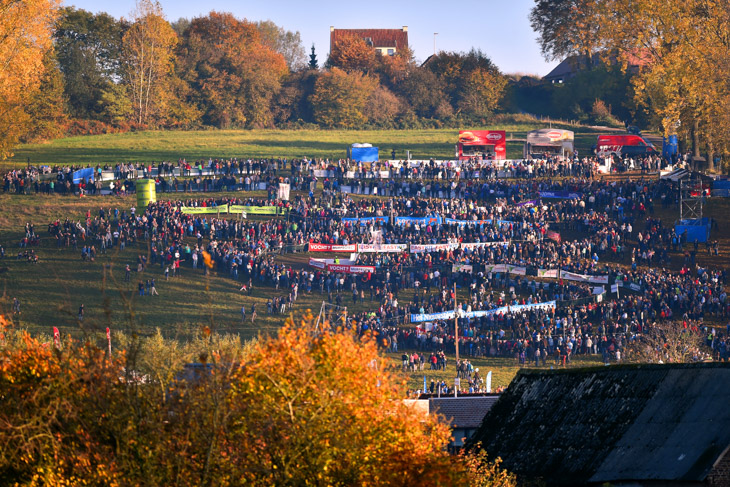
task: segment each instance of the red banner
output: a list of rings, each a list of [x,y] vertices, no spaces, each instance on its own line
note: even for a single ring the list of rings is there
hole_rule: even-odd
[[[309,252],[332,252],[353,253],[357,251],[357,244],[339,245],[326,244],[316,243],[310,241],[309,246]]]
[[[344,264],[327,264],[327,270],[331,272],[343,273],[350,274],[357,274],[374,273],[376,269],[374,266],[342,265]]]

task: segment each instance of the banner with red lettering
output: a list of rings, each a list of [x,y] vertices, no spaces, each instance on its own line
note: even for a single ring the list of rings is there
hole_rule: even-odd
[[[397,253],[402,252],[407,250],[407,244],[357,244],[357,251],[364,253]]]
[[[310,241],[309,246],[309,252],[339,252],[346,253],[357,252],[357,244],[340,245],[328,244],[315,243]]]

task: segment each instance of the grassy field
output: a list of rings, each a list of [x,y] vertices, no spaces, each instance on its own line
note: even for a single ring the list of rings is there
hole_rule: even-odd
[[[357,142],[367,142],[379,147],[383,158],[389,158],[394,148],[398,158],[405,158],[407,149],[411,151],[412,158],[453,158],[458,129],[428,129],[423,130],[321,130],[217,130],[195,131],[150,131],[63,138],[45,143],[22,145],[16,149],[14,157],[0,164],[4,168],[23,166],[30,160],[31,164],[109,164],[123,162],[175,161],[182,157],[190,161],[212,157],[276,157],[299,158],[304,157],[345,158],[348,145]],[[506,130],[508,139],[523,139],[528,131],[546,127],[544,123],[490,126],[480,128]],[[576,146],[583,154],[595,143],[597,131],[579,127],[566,127],[576,132]],[[518,158],[522,156],[523,141],[508,141],[508,158]]]

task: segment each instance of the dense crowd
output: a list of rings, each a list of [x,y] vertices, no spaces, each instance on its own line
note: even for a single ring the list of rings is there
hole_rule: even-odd
[[[606,362],[622,360],[630,346],[663,323],[684,323],[689,333],[709,334],[704,322],[730,320],[725,269],[703,269],[695,259],[701,247],[654,216],[655,207],[670,208],[678,204],[677,186],[669,181],[605,181],[591,178],[590,160],[563,163],[549,162],[506,168],[524,179],[497,179],[490,161],[473,161],[460,168],[432,163],[411,168],[376,165],[369,167],[324,161],[295,161],[209,160],[217,178],[249,190],[262,179],[274,185],[278,177],[300,177],[305,191],[286,202],[270,192],[268,197],[207,197],[153,203],[143,209],[100,208],[81,220],[68,219],[50,222],[47,228],[57,247],[78,250],[82,261],[94,261],[98,254],[143,243],[150,250],[137,257],[136,272],[157,267],[165,279],[186,272],[227,274],[241,292],[250,292],[254,286],[272,286],[275,290],[266,304],[266,314],[282,314],[292,309],[301,294],[319,293],[334,305],[366,303],[370,311],[350,314],[349,321],[360,333],[377,332],[390,351],[409,350],[407,366],[443,367],[440,355],[456,348],[453,318],[410,323],[411,317],[457,310],[459,348],[466,357],[511,356],[521,364],[567,364],[575,355],[600,354]],[[309,242],[338,245],[379,243],[406,245],[404,252],[369,252],[355,255],[357,265],[374,267],[375,271],[358,274],[328,272],[327,268],[301,268],[282,263],[277,254],[289,248],[304,252]],[[225,214],[187,214],[182,208],[231,206],[279,207],[279,215],[253,220]],[[557,269],[585,276],[606,276],[608,284],[599,288],[590,282],[536,278],[535,269]],[[348,177],[373,185],[370,191],[390,198],[356,198],[339,190]],[[18,259],[38,260],[32,248],[41,241],[32,224],[27,224]],[[728,337],[713,330],[706,343],[717,358],[728,359]],[[178,167],[188,174],[204,166],[183,161],[157,166],[162,178]],[[317,179],[312,173],[323,168],[338,173],[324,181],[324,191],[316,194],[308,184]],[[480,383],[464,361],[456,365],[472,388]],[[398,170],[397,179],[367,178],[366,171]],[[521,275],[490,271],[498,263],[527,269]],[[120,165],[113,169],[123,179],[132,171],[150,172],[150,168]],[[139,294],[157,294],[153,279],[139,282]],[[439,249],[411,252],[408,245],[437,244]],[[703,248],[708,253],[719,254],[719,243],[709,241]],[[246,314],[245,305],[240,314],[255,320],[255,307]],[[545,192],[562,195],[563,200],[540,196]],[[542,179],[547,175],[561,175],[559,179]],[[72,168],[63,168],[57,174],[68,174]],[[460,177],[480,171],[480,177]],[[618,282],[620,291],[610,290]],[[486,244],[470,247],[459,244]]]

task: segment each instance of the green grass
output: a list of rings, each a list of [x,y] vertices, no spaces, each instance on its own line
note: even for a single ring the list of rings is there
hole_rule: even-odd
[[[16,148],[14,157],[1,163],[0,167],[19,167],[25,165],[29,159],[32,164],[108,164],[124,162],[176,161],[183,157],[189,161],[214,157],[241,157],[245,158],[274,157],[298,158],[302,157],[345,158],[348,145],[357,142],[368,142],[381,148],[381,157],[389,159],[392,148],[396,150],[398,158],[405,158],[406,150],[410,150],[413,158],[453,158],[458,129],[427,129],[423,130],[215,130],[191,131],[150,131],[63,138],[44,143],[22,145]],[[539,123],[468,127],[506,130],[508,139],[523,139],[528,131],[547,126]],[[584,154],[595,142],[597,132],[588,128],[568,127],[576,132],[576,147]],[[511,140],[508,144],[508,158],[522,157],[523,142]]]
[[[424,367],[424,371],[402,371],[401,351],[397,353],[387,353],[388,365],[406,380],[407,389],[413,391],[423,389],[423,378],[426,377],[427,386],[430,386],[431,381],[445,381],[449,386],[453,385],[456,375],[454,354],[447,354],[447,370],[430,370],[427,363]],[[486,378],[486,374],[490,371],[492,372],[492,392],[501,386],[507,386],[521,368],[516,358],[497,357],[481,358],[470,357],[462,352],[460,358],[469,360],[476,369],[477,367],[482,378]],[[602,365],[601,355],[592,355],[590,356],[576,356],[568,366],[570,368]],[[540,365],[540,369],[560,368],[552,357],[547,360],[546,366]],[[527,361],[524,367],[530,369],[538,369],[534,364],[534,362]],[[462,387],[468,390],[468,381],[462,381]],[[428,357],[431,352],[418,352],[423,353]]]

